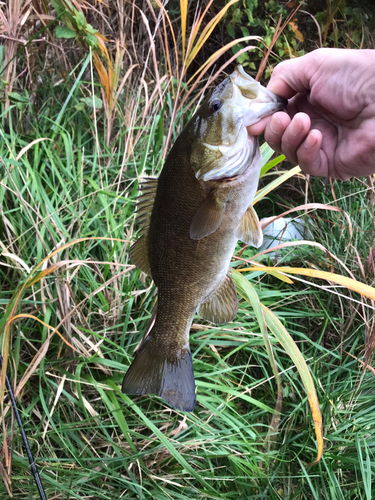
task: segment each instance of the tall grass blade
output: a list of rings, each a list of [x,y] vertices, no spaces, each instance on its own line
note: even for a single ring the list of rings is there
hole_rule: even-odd
[[[239,270],[242,272],[252,271],[273,272],[276,270],[279,272],[290,274],[302,275],[314,278],[323,279],[335,283],[360,294],[373,300],[375,300],[375,288],[360,282],[354,279],[333,273],[312,269],[285,267],[266,267],[254,266],[250,268],[246,268]]]
[[[25,318],[29,318],[34,320],[42,324],[42,325],[58,334],[58,335],[70,348],[76,352],[78,352],[76,348],[67,341],[64,337],[58,330],[51,326],[47,324],[35,316],[30,314],[25,313],[21,313],[11,318],[7,323],[7,327],[9,327],[11,323],[18,319]]]
[[[370,455],[367,443],[365,439],[360,440],[357,434],[356,439],[356,447],[358,452],[359,464],[362,476],[364,488],[366,496],[366,500],[372,500],[373,498],[371,491],[372,491],[372,483],[371,476],[372,476]],[[365,461],[362,453],[362,448],[363,446],[366,456]]]
[[[255,196],[253,202],[253,206],[269,193],[275,189],[283,183],[295,175],[301,172],[300,166],[297,166],[284,173],[268,184],[263,188],[258,191]]]
[[[186,32],[187,16],[188,0],[180,0],[180,5],[181,25],[182,47],[182,59],[183,63],[185,61],[186,41]]]
[[[296,344],[290,335],[280,321],[271,310],[262,304],[262,309],[266,320],[266,324],[291,358],[293,361],[301,377],[301,379],[305,388],[313,418],[316,436],[318,450],[316,460],[308,465],[313,465],[319,462],[322,456],[323,450],[323,428],[322,417],[319,405],[319,401],[316,392],[313,380],[306,362]]]
[[[240,0],[230,0],[212,20],[206,25],[197,41],[195,45],[192,49],[187,58],[186,67],[188,67],[194,59],[205,43],[216,26],[220,21],[223,17],[228,9],[232,5]]]
[[[60,123],[65,111],[68,104],[73,95],[76,88],[81,80],[82,77],[90,61],[90,55],[88,55],[83,62],[81,70],[79,74],[71,88],[67,98],[64,103],[58,115],[52,128],[57,134],[58,127]]]
[[[232,272],[233,278],[240,295],[251,304],[258,320],[261,331],[264,330],[264,322],[272,332],[278,341],[293,361],[300,375],[307,394],[313,418],[318,449],[316,460],[311,465],[317,463],[321,458],[323,450],[323,431],[322,418],[315,388],[309,369],[300,351],[292,338],[275,314],[262,304],[256,296],[256,293],[246,278],[242,277],[239,272]],[[270,360],[272,367],[277,382],[278,380],[278,374],[274,359],[272,363],[273,353]]]
[[[277,387],[277,400],[275,408],[275,414],[273,415],[269,433],[268,434],[271,438],[272,443],[275,439],[278,429],[282,404],[282,391],[280,378],[272,348],[267,331],[267,327],[260,300],[254,288],[244,276],[235,270],[233,270],[232,273],[237,290],[242,297],[251,304],[259,325],[269,360],[275,379]]]
[[[269,156],[269,152],[267,149],[264,156],[262,153],[262,166],[260,174],[260,178],[262,178],[269,170],[283,162],[285,160],[285,156],[284,155],[280,155],[273,159],[274,160],[268,161],[268,160],[273,153]],[[273,152],[271,148],[269,149]]]
[[[260,147],[260,149],[262,157],[262,168],[265,166],[270,159],[274,153],[274,151],[265,141]]]

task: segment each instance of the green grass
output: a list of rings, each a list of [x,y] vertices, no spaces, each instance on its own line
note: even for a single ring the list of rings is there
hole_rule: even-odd
[[[27,268],[33,268],[55,249],[78,238],[114,238],[110,240],[86,240],[58,253],[48,264],[65,259],[66,264],[25,292],[16,312],[33,314],[43,322],[57,328],[78,350],[74,354],[56,334],[49,340],[48,348],[18,396],[18,405],[48,498],[107,499],[127,498],[184,499],[325,499],[371,500],[375,461],[375,412],[373,374],[368,369],[363,376],[360,363],[345,352],[362,359],[366,331],[361,306],[351,300],[347,290],[336,289],[349,297],[344,299],[306,282],[284,283],[260,273],[246,274],[256,288],[261,302],[274,311],[296,341],[310,367],[319,398],[324,421],[325,452],[321,463],[312,467],[305,466],[317,455],[314,428],[306,394],[295,366],[270,333],[270,339],[282,381],[283,405],[279,431],[273,447],[267,446],[267,437],[276,401],[276,387],[258,323],[249,305],[241,299],[237,320],[220,328],[197,320],[192,329],[191,340],[197,389],[197,408],[191,415],[173,411],[158,398],[147,396],[130,398],[120,393],[121,380],[132,359],[133,351],[145,332],[155,304],[155,290],[150,281],[130,265],[127,243],[114,240],[135,241],[138,229],[133,225],[139,175],[155,175],[162,166],[161,156],[171,113],[171,99],[167,97],[164,111],[156,103],[133,149],[129,151],[129,137],[135,137],[141,122],[116,128],[109,148],[105,144],[105,121],[99,109],[97,131],[90,108],[76,109],[89,88],[80,67],[63,84],[39,91],[38,107],[23,103],[15,104],[7,122],[2,108],[0,131],[0,244],[0,306],[2,315],[13,293],[27,278]],[[358,279],[363,280],[353,246],[364,263],[373,240],[371,204],[362,183],[334,184],[339,206],[349,213],[355,230],[352,245],[347,249],[348,229],[341,213],[317,212],[311,226],[316,239],[347,264]],[[17,386],[49,333],[45,326],[28,317],[13,323],[8,376]],[[13,498],[38,498],[18,431],[7,412],[5,419],[8,453],[12,456],[11,471]],[[330,260],[314,248],[298,248],[285,258],[294,265],[314,265],[329,271]],[[282,195],[281,203],[289,202],[286,188],[260,204],[261,215],[269,216]],[[323,191],[320,180],[313,180],[309,201],[332,202],[330,190]],[[15,159],[21,150],[38,138],[53,139],[35,143],[19,160]],[[178,115],[173,134],[177,134],[187,116]],[[373,283],[372,271],[364,265],[368,285]],[[5,486],[0,484],[0,498],[8,498]],[[366,307],[367,320],[371,325],[373,310]],[[247,248],[242,256],[250,258],[256,251]],[[125,110],[129,102],[122,101],[119,108]],[[344,271],[335,264],[335,272]]]

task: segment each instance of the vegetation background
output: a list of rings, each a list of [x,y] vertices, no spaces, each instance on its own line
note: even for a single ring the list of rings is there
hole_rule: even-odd
[[[330,281],[293,277],[293,284],[281,280],[281,275],[242,270],[252,262],[275,265],[254,249],[239,245],[232,264],[256,290],[260,302],[271,310],[294,339],[309,366],[317,392],[323,418],[324,454],[318,465],[306,466],[317,457],[314,426],[303,382],[292,360],[269,331],[269,352],[265,349],[262,330],[244,293],[236,322],[219,327],[197,320],[192,327],[191,340],[197,389],[197,408],[191,415],[173,411],[157,397],[126,397],[119,388],[135,348],[148,328],[156,298],[152,282],[128,261],[128,245],[136,239],[138,228],[133,219],[139,178],[157,175],[171,145],[224,64],[228,73],[238,61],[255,76],[264,56],[264,46],[276,42],[265,66],[264,83],[279,60],[300,56],[318,47],[374,48],[375,9],[372,1],[316,0],[303,2],[209,1],[108,0],[7,0],[0,3],[0,323],[2,351],[21,415],[48,499],[117,499],[121,498],[190,499],[348,499],[373,500],[375,467],[374,334],[374,302]],[[313,270],[334,272],[374,285],[374,192],[373,177],[344,183],[283,173],[291,168],[278,156],[261,181],[262,196],[256,208],[260,217],[272,217],[294,208],[292,215],[304,218],[311,244],[288,247],[278,254],[280,264]],[[39,498],[6,393],[2,384],[2,434],[0,498]],[[281,34],[277,30],[279,19],[286,24]],[[247,38],[261,36],[264,42]]]

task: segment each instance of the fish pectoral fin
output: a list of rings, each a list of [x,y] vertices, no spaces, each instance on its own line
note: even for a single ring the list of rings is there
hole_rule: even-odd
[[[194,216],[190,228],[190,238],[194,240],[199,240],[211,234],[217,230],[223,219],[225,210],[226,200],[222,200],[215,189],[213,192],[209,194]]]
[[[263,233],[259,221],[257,214],[252,206],[249,206],[241,220],[236,232],[236,237],[243,242],[256,248],[260,247],[263,241]]]
[[[152,394],[156,394],[165,400],[169,405],[175,409],[188,412],[194,411],[196,398],[195,393],[195,385],[192,360],[190,348],[173,350],[169,346],[163,346],[159,338],[152,337],[152,330],[149,335],[145,340],[138,351],[134,360],[127,372],[122,383],[122,392],[126,394],[138,395]]]
[[[201,318],[218,324],[223,323],[227,323],[233,320],[236,316],[238,309],[238,296],[232,279],[228,273],[223,281],[219,286],[200,306],[198,310],[198,314]]]
[[[151,272],[150,267],[148,255],[148,236],[143,234],[131,247],[129,253],[130,258],[133,263],[141,270],[150,276],[151,276]]]

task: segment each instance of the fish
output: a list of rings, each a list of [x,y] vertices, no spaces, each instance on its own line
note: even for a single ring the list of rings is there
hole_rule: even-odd
[[[261,166],[261,155],[257,137],[250,135],[246,127],[285,107],[287,101],[275,95],[245,72],[241,65],[214,89],[210,97],[205,100],[177,138],[166,159],[158,179],[145,179],[137,206],[138,221],[141,227],[141,236],[130,248],[130,260],[152,278],[158,290],[156,314],[154,326],[137,351],[122,383],[122,392],[129,395],[157,394],[174,409],[192,413],[196,403],[196,390],[189,339],[190,328],[196,313],[203,319],[218,324],[225,324],[235,319],[238,308],[238,297],[230,272],[229,265],[238,240],[255,247],[261,246],[263,236],[258,217],[252,205],[258,184]]]

